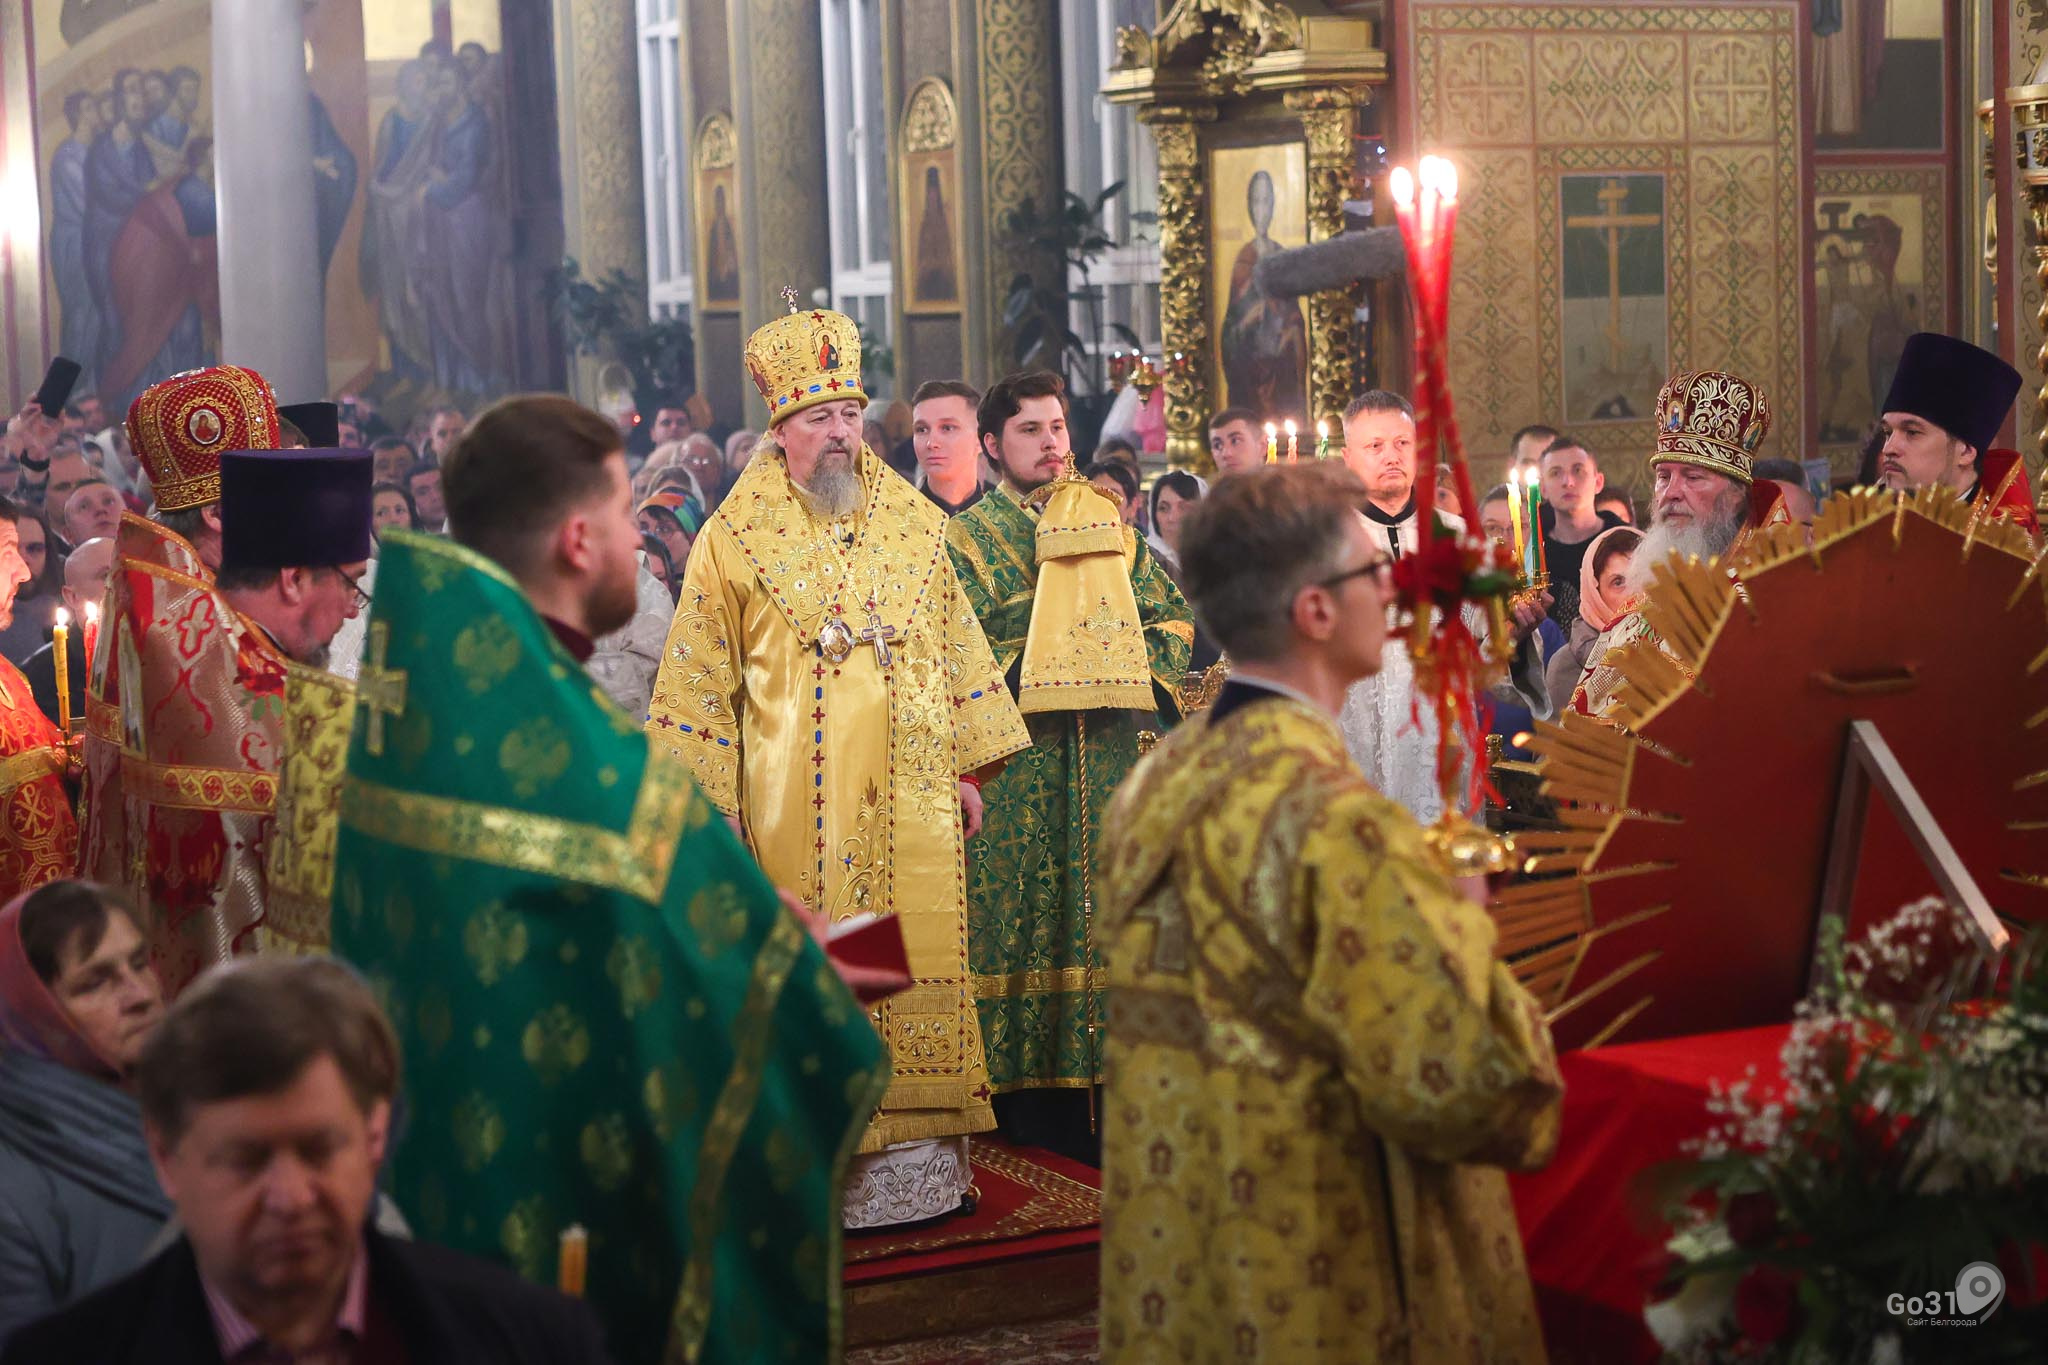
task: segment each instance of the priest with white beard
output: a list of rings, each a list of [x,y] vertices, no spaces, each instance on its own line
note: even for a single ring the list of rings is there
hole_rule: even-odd
[[[1639,606],[1655,568],[1674,555],[1709,562],[1726,559],[1753,528],[1790,517],[1774,482],[1754,480],[1754,452],[1770,428],[1771,412],[1762,392],[1738,376],[1701,370],[1674,375],[1661,390],[1655,410],[1657,437],[1652,462],[1654,481],[1652,523],[1632,560],[1627,589]],[[1604,662],[1613,650],[1654,636],[1640,610],[1633,608],[1617,618],[1593,644],[1570,708],[1594,717],[1602,714],[1622,680],[1620,671]]]
[[[1431,708],[1417,705],[1414,671],[1404,637],[1390,630],[1379,673],[1351,685],[1339,720],[1349,752],[1373,787],[1403,805],[1425,826],[1435,821],[1445,809],[1436,774],[1438,728]],[[1368,489],[1365,511],[1374,540],[1395,560],[1419,548],[1420,525],[1414,500],[1416,473],[1416,427],[1412,404],[1399,394],[1377,390],[1361,394],[1348,405],[1343,420],[1343,458]],[[1552,603],[1547,594],[1514,610],[1511,626],[1516,647],[1508,677],[1496,691],[1528,706],[1536,718],[1552,714],[1544,678],[1545,659],[1535,633]],[[1466,607],[1466,625],[1483,641],[1489,633],[1485,612],[1476,606]],[[1455,532],[1466,529],[1459,516],[1437,513]]]

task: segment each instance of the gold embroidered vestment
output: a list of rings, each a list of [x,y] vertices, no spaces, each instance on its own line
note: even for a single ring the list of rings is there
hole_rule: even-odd
[[[650,706],[648,732],[656,750],[686,762],[709,799],[742,822],[746,840],[771,880],[837,921],[866,911],[900,916],[915,985],[875,1012],[894,1064],[894,1080],[861,1149],[987,1130],[993,1126],[979,1026],[968,987],[964,873],[957,779],[1028,745],[1027,733],[944,551],[942,513],[865,449],[858,463],[865,496],[855,514],[832,520],[815,515],[799,498],[779,453],[758,454],[696,542]]]

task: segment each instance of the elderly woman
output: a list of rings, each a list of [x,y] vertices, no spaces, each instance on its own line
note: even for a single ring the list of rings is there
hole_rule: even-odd
[[[663,489],[647,497],[636,509],[637,522],[643,534],[658,539],[666,549],[675,574],[679,578],[685,569],[690,551],[705,519],[702,509],[693,497],[674,489]]]
[[[88,882],[58,880],[12,901],[0,913],[0,1156],[0,1344],[12,1331],[137,1268],[171,1213],[153,1173],[128,1075],[164,1014],[163,990],[152,969],[138,916],[118,892]]]
[[[1561,714],[1571,699],[1599,637],[1632,606],[1627,580],[1633,557],[1642,540],[1642,532],[1626,524],[1604,530],[1590,544],[1580,566],[1580,608],[1565,644],[1549,658],[1544,679],[1554,714]]]

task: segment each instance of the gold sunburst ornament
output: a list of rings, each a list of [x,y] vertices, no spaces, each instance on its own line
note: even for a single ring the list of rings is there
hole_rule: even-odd
[[[1651,636],[1608,657],[1622,679],[1597,719],[1574,713],[1536,728],[1545,792],[1560,804],[1557,826],[1520,836],[1536,874],[1564,874],[1507,888],[1496,901],[1501,953],[1545,1005],[1561,1047],[1779,1023],[1806,989],[1833,843],[1859,875],[1848,913],[1851,932],[1936,886],[1902,821],[1883,803],[1871,802],[1862,829],[1836,835],[1852,725],[1882,739],[1956,858],[1999,916],[2014,923],[2048,919],[2048,579],[2023,530],[1980,517],[1947,488],[1903,495],[1865,488],[1825,503],[1808,542],[1799,526],[1772,526],[1754,534],[1728,566],[1673,559],[1656,567],[1642,616]]]

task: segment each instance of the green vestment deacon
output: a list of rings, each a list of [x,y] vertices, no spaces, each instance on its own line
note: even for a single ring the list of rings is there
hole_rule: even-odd
[[[507,1262],[533,1280],[553,1280],[560,1232],[575,1223],[588,1230],[588,1293],[621,1362],[815,1362],[839,1357],[840,1201],[844,1169],[890,1078],[888,1057],[867,1016],[680,764],[653,760],[638,725],[615,708],[496,565],[447,541],[391,533],[385,540],[343,796],[333,911],[334,946],[377,986],[403,1039],[410,1113],[397,1145],[391,1192],[425,1239]]]
[[[1000,774],[984,785],[985,831],[968,845],[969,963],[993,1091],[1086,1086],[1101,1080],[1098,993],[1103,983],[1102,957],[1092,939],[1092,884],[1105,814],[1115,789],[1137,761],[1139,731],[1160,728],[1159,716],[1125,709],[1026,714],[1032,747],[1011,757]],[[1025,650],[1038,578],[1035,514],[1005,485],[947,523],[948,548],[964,591],[979,618],[997,665],[1016,686],[1015,666]],[[1192,618],[1178,590],[1142,541],[1126,530],[1126,559],[1145,637],[1153,686],[1167,716],[1176,717],[1174,689],[1184,680],[1192,645]]]

